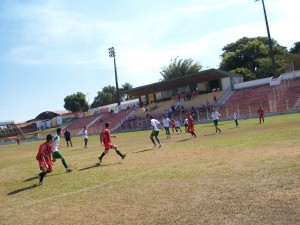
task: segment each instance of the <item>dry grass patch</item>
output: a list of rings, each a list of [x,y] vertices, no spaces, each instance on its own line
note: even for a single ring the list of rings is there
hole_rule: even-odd
[[[176,135],[167,140],[161,131],[160,135],[163,147],[153,149],[149,137],[150,131],[121,134],[114,141],[127,156],[124,161],[113,151],[104,157],[102,166],[97,166],[97,158],[103,150],[99,145],[98,137],[89,137],[89,149],[85,150],[80,147],[62,150],[67,160],[76,171],[66,175],[60,162],[55,163],[55,170],[45,178],[45,186],[36,186],[37,163],[34,158],[39,142],[22,145],[22,158],[14,157],[21,149],[15,149],[11,146],[1,146],[0,151],[5,153],[5,159],[0,158],[0,192],[2,201],[0,208],[0,224],[41,224],[41,219],[49,224],[63,223],[68,224],[300,224],[299,165],[300,157],[299,152],[300,140],[294,135],[300,132],[300,114],[267,118],[264,125],[257,125],[255,120],[240,121],[242,129],[235,129],[232,122],[222,122],[222,135],[214,135],[212,124],[196,126],[198,138],[194,139],[187,134]],[[83,141],[79,138],[74,140],[74,146],[81,146]],[[7,160],[12,163],[3,163]]]

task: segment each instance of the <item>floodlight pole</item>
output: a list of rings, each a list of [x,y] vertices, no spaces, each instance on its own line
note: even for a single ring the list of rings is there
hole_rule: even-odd
[[[118,83],[117,70],[116,66],[115,53],[114,47],[110,47],[112,48],[109,48],[109,56],[114,58],[114,63],[115,77],[116,87],[117,101],[119,107],[120,104],[120,99],[119,92]]]
[[[274,78],[278,77],[276,75],[276,67],[274,54],[272,41],[269,28],[267,16],[265,7],[264,0],[262,0],[263,9],[264,13],[265,21],[267,30],[268,38],[269,48],[269,52],[272,63],[272,73]],[[255,2],[256,2],[260,0],[255,0]]]

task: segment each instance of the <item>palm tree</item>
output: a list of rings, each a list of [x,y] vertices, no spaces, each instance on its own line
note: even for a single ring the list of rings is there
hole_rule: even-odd
[[[187,59],[179,59],[179,61],[177,56],[173,61],[171,58],[170,64],[167,66],[162,67],[162,71],[159,73],[163,76],[163,80],[167,80],[176,78],[199,72],[202,68],[201,64],[198,62],[194,62],[191,58]]]

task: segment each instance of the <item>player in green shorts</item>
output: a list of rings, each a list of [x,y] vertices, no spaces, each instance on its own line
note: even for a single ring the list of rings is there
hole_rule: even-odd
[[[54,136],[52,145],[52,149],[53,153],[52,154],[53,162],[57,161],[55,160],[57,159],[61,159],[62,163],[66,170],[66,172],[72,172],[73,169],[69,168],[69,167],[63,156],[58,149],[59,146],[63,146],[61,145],[59,145],[60,137],[60,136],[62,133],[62,132],[61,128],[57,128],[57,134]]]

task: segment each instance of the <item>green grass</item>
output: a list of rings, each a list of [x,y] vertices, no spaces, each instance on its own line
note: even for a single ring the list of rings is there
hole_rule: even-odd
[[[124,161],[112,150],[103,158],[103,165],[97,166],[98,158],[104,149],[99,144],[99,136],[89,136],[89,149],[84,149],[82,137],[73,138],[73,148],[61,148],[61,152],[74,170],[72,173],[66,173],[60,161],[55,162],[53,173],[47,175],[44,180],[45,186],[37,186],[39,169],[35,156],[41,141],[14,145],[0,146],[0,193],[1,197],[0,224],[154,224],[300,224],[300,181],[299,177],[300,167],[300,142],[299,138],[300,128],[300,113],[280,116],[267,117],[264,124],[258,124],[258,119],[240,120],[240,128],[234,128],[234,121],[220,121],[221,134],[216,135],[212,124],[200,124],[196,126],[197,138],[191,138],[189,134],[174,134],[171,139],[166,139],[164,132],[160,132],[159,136],[163,145],[160,149],[154,148],[149,138],[150,131],[143,131],[117,134],[117,138],[112,140],[127,157]],[[61,144],[66,144],[62,138]]]

